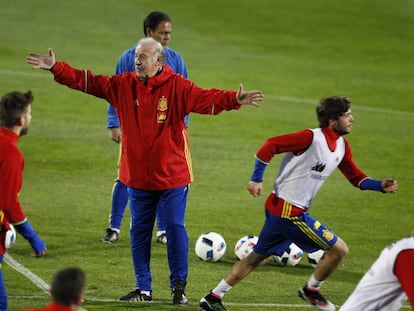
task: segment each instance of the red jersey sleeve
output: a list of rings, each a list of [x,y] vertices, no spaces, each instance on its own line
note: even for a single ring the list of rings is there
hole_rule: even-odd
[[[406,293],[412,309],[414,310],[414,253],[414,249],[407,249],[399,253],[395,261],[394,269],[394,273],[398,279],[404,292]]]
[[[52,70],[53,75],[56,82],[66,85],[70,88],[84,92],[95,96],[101,98],[105,99],[112,103],[115,99],[114,93],[116,88],[115,85],[112,85],[112,81],[110,76],[100,75],[94,75],[91,71],[87,70],[82,70],[76,69],[72,67],[68,64],[64,62],[56,62],[56,63]]]
[[[350,183],[356,187],[358,187],[361,182],[366,178],[369,177],[361,171],[355,163],[352,156],[352,152],[348,142],[344,137],[345,147],[345,153],[344,157],[338,167],[343,174],[350,182]]]
[[[24,164],[24,161],[20,151],[14,146],[11,148],[6,148],[9,150],[2,150],[6,155],[2,160],[1,165],[0,188],[0,209],[6,217],[7,222],[12,223],[18,223],[26,219],[26,217],[21,206],[18,198],[18,194],[22,185],[22,172]]]
[[[185,107],[186,114],[193,112],[203,114],[217,115],[224,111],[227,111],[241,108],[241,105],[237,103],[236,96],[237,92],[232,90],[208,89],[204,89],[198,86],[193,82],[178,74],[177,73],[174,77],[175,92],[179,103],[182,103]]]
[[[269,163],[275,154],[278,154],[288,152],[293,152],[299,154],[305,151],[309,147],[312,142],[313,136],[313,132],[307,129],[297,132],[283,135],[270,138],[266,140],[266,141],[258,151],[256,156],[261,162]]]

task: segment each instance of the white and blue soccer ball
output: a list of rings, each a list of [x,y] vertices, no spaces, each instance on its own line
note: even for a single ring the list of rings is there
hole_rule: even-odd
[[[296,266],[301,260],[303,256],[303,250],[294,243],[292,242],[284,252],[281,256],[274,255],[272,256],[275,263],[279,266]]]
[[[235,256],[237,260],[241,260],[248,256],[253,250],[258,241],[258,237],[253,235],[247,235],[239,239],[235,245]]]
[[[5,235],[5,248],[7,249],[9,248],[15,243],[17,235],[16,236],[16,232],[14,226],[10,224],[10,228],[8,230]]]
[[[307,254],[307,256],[308,262],[311,266],[315,268],[319,262],[324,256],[325,253],[324,250],[321,249],[314,252],[310,253]]]
[[[226,250],[226,242],[223,237],[219,234],[215,232],[208,232],[200,235],[197,240],[195,246],[195,252],[198,257],[202,260],[208,262],[216,262],[220,260],[224,257]]]

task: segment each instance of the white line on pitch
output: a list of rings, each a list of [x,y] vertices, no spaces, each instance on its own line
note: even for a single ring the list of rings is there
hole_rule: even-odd
[[[18,262],[14,259],[8,254],[6,254],[8,253],[4,254],[4,260],[10,267],[14,269],[18,272],[20,273],[28,279],[44,292],[49,295],[50,286],[38,276]],[[84,309],[80,307],[79,306],[78,311],[88,311]]]

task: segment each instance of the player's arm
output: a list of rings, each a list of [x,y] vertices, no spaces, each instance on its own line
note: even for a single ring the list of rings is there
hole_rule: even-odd
[[[18,198],[18,193],[20,190],[22,166],[21,158],[16,154],[11,154],[5,159],[4,164],[3,175],[0,181],[0,193],[1,203],[0,201],[1,208],[8,222],[15,226],[16,231],[24,237],[31,245],[34,251],[31,255],[36,257],[43,256],[46,251],[46,245],[40,238],[31,226],[25,215]]]
[[[309,130],[304,130],[299,132],[278,136],[267,139],[266,141],[258,151],[256,157],[254,169],[247,187],[248,192],[254,197],[261,197],[263,193],[262,183],[265,169],[273,157],[277,154],[287,152],[292,152],[299,154],[305,151],[311,144],[313,137],[313,132]]]
[[[406,294],[410,303],[412,309],[414,310],[414,263],[413,265],[414,259],[414,249],[408,249],[399,253],[395,261],[394,269],[394,273],[399,281],[403,290]]]

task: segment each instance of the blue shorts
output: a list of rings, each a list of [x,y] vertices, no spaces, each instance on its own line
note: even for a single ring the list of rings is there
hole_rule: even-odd
[[[266,209],[265,209],[266,219],[254,251],[259,254],[263,254],[268,256],[273,255],[282,255],[292,241],[304,251],[309,253],[321,249],[325,250],[331,248],[336,242],[339,237],[327,227],[311,216],[308,212],[304,212],[298,216],[285,218],[276,216]]]

